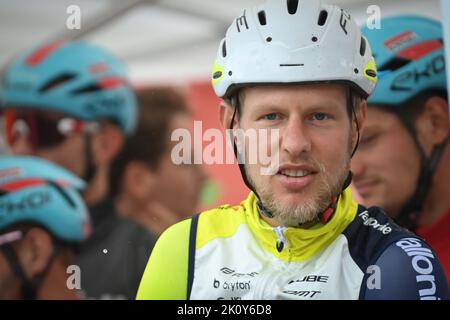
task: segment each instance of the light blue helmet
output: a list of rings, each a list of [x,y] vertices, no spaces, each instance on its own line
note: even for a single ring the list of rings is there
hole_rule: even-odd
[[[4,231],[25,224],[39,225],[49,231],[55,238],[66,243],[75,244],[82,242],[90,235],[91,225],[88,211],[79,192],[85,187],[85,183],[68,171],[45,160],[39,158],[27,156],[1,156],[0,161],[0,234]]]
[[[408,116],[408,102],[423,93],[427,92],[445,97],[447,93],[447,88],[442,27],[439,22],[428,18],[416,16],[397,16],[381,20],[381,29],[370,30],[366,27],[362,31],[370,43],[378,68],[378,84],[368,101],[369,106],[386,106],[397,115],[412,137],[420,156],[421,166],[417,179],[416,188],[413,194],[404,204],[399,214],[395,219],[397,223],[406,228],[415,229],[419,220],[424,201],[429,191],[437,166],[441,159],[449,138],[439,145],[434,147],[430,155],[426,154],[423,147],[419,141],[413,121]]]
[[[375,29],[371,30],[365,27],[361,30],[369,42],[378,67],[378,83],[375,90],[369,98],[368,103],[372,105],[391,105],[398,106],[403,104],[420,93],[434,90],[446,92],[447,88],[445,66],[445,56],[443,42],[442,26],[439,22],[425,17],[415,16],[398,16],[381,19],[381,29]]]
[[[105,50],[85,42],[69,42],[57,41],[33,49],[22,54],[9,65],[4,74],[0,92],[5,107],[12,106],[27,108],[36,108],[55,111],[70,115],[79,119],[91,121],[103,119],[109,119],[118,125],[126,135],[132,133],[135,127],[137,115],[136,97],[129,83],[125,69],[121,62]]]

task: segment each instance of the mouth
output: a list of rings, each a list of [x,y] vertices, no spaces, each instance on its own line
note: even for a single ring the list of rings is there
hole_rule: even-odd
[[[278,173],[280,174],[287,177],[304,177],[310,174],[311,174],[311,172],[306,170],[295,170],[291,169],[289,170],[282,170]]]
[[[311,183],[316,175],[319,172],[311,167],[305,166],[282,166],[278,172],[276,176],[279,183],[286,189],[292,191],[298,191],[304,188]]]
[[[367,197],[369,197],[372,192],[374,187],[378,184],[378,181],[375,179],[364,179],[366,180],[355,181],[355,186],[360,195],[364,198]]]

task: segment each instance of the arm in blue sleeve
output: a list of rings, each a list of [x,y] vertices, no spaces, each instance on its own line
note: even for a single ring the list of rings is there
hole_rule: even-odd
[[[435,254],[429,246],[423,241],[417,238],[403,238],[389,245],[381,254],[373,265],[369,267],[371,271],[369,276],[366,275],[360,298],[368,300],[387,300],[391,299],[400,300],[449,300],[449,290],[444,272]]]

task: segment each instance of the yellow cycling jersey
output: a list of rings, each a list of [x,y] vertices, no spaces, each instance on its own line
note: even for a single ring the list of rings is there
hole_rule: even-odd
[[[448,293],[445,278],[434,255],[424,242],[396,225],[378,208],[367,209],[357,204],[352,198],[351,189],[347,188],[339,198],[334,215],[326,224],[318,223],[310,229],[287,227],[272,227],[261,218],[253,192],[238,206],[225,205],[202,213],[172,226],[162,234],[152,253],[140,284],[136,299],[332,299],[445,298]],[[432,258],[427,257],[434,267],[433,290],[426,291],[429,278],[420,278],[420,271],[414,269],[410,248],[415,248],[416,252],[427,252]],[[378,282],[372,283],[374,264],[380,272],[380,281],[386,282],[383,289],[377,287]],[[402,291],[395,288],[388,290],[393,284],[388,280],[395,275],[397,285],[404,285]]]

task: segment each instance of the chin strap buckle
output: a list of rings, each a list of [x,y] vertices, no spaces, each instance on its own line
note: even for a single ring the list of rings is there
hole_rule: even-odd
[[[321,215],[321,219],[322,224],[325,224],[330,221],[332,217],[335,212],[337,204],[338,197],[334,197],[331,204],[330,205]]]

